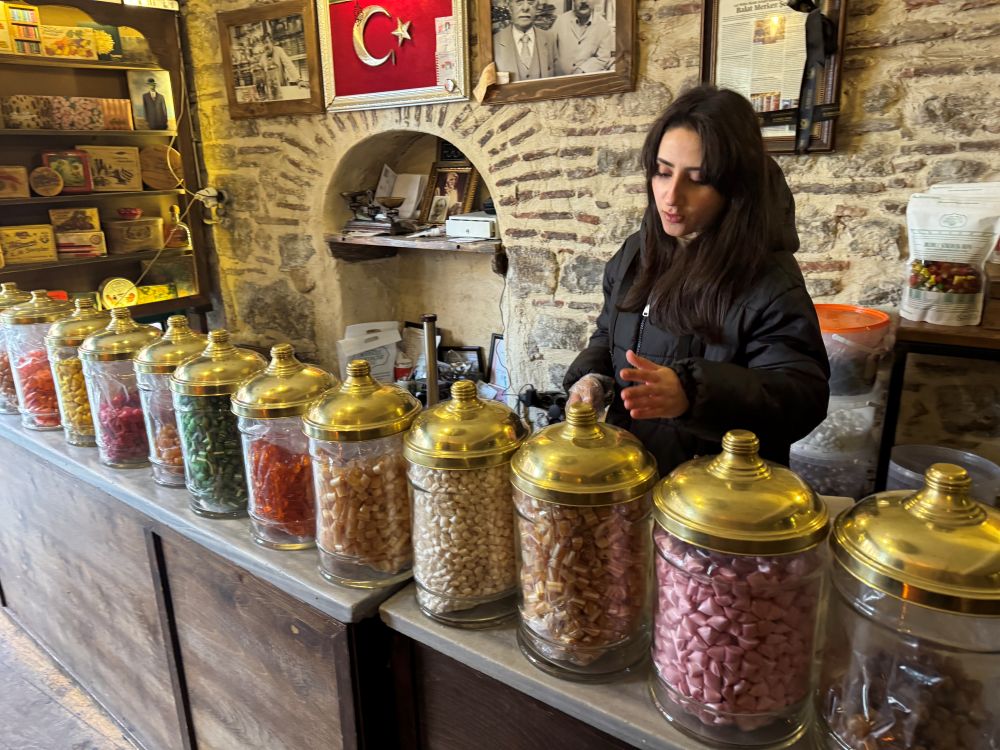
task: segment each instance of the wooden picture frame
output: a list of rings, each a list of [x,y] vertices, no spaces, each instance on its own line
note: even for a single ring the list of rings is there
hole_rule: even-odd
[[[800,115],[798,104],[806,54],[805,25],[807,13],[788,8],[786,0],[765,0],[749,5],[733,0],[705,0],[702,11],[701,81],[734,90],[746,97],[758,112],[767,151],[779,154],[796,153],[796,128]],[[837,49],[817,71],[813,119],[808,148],[808,152],[828,152],[834,149],[836,116],[839,112],[840,84],[848,0],[816,0],[816,5],[833,24]],[[774,45],[774,62],[764,63],[768,68],[760,77],[762,90],[756,90],[751,60],[764,59],[762,50]],[[775,73],[775,67],[788,58],[785,46],[800,51],[793,63]],[[719,49],[726,49],[726,65],[719,66]],[[736,9],[748,8],[745,21],[740,19]],[[746,50],[745,55],[740,52],[741,41]],[[720,34],[720,25],[724,27],[725,35]],[[774,80],[782,82],[775,87]]]
[[[100,192],[142,191],[143,187],[141,172],[139,148],[132,146],[102,146],[78,145],[76,149],[88,153],[94,190]]]
[[[64,186],[62,190],[63,194],[93,193],[93,186],[88,153],[78,150],[43,151],[41,155],[43,165],[52,168],[63,178]]]
[[[231,118],[237,119],[323,112],[323,85],[319,54],[315,7],[311,0],[289,0],[285,2],[220,13],[217,16],[224,74]]]
[[[448,216],[469,212],[474,202],[479,180],[478,172],[468,162],[435,162],[432,167],[421,206],[420,219],[423,223],[434,224],[444,224]]]
[[[483,351],[482,347],[474,346],[438,346],[438,360],[444,362],[449,363],[447,357],[449,353],[455,353],[465,364],[470,366],[475,373],[483,377],[486,371]]]
[[[517,8],[511,10],[520,0],[477,0],[477,31],[485,66],[496,63],[498,82],[488,88],[484,102],[496,104],[629,92],[635,89],[636,69],[635,56],[637,19],[636,0],[591,0],[593,25],[599,18],[610,31],[610,37],[605,33],[580,46],[580,41],[565,49],[593,51],[590,55],[576,59],[570,54],[559,55],[559,39],[574,33],[573,0],[553,0],[549,3],[536,2],[532,28],[540,39],[534,50],[529,78],[519,79],[517,48],[513,40]],[[519,16],[527,24],[527,16],[523,14]],[[556,10],[544,13],[553,6]]]

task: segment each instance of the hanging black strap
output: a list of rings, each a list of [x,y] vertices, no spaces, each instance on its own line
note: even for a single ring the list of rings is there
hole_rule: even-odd
[[[808,152],[814,123],[816,119],[816,93],[818,85],[819,69],[825,66],[827,59],[837,51],[836,27],[832,20],[825,16],[811,0],[788,0],[787,5],[794,10],[808,14],[805,22],[806,56],[799,98],[798,115],[796,119],[795,151],[800,154]]]

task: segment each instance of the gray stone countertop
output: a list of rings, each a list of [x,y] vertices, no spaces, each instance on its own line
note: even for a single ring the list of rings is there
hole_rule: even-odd
[[[268,549],[255,543],[250,535],[248,519],[208,519],[196,515],[189,509],[189,495],[186,489],[162,487],[154,482],[149,468],[122,470],[105,467],[99,461],[97,449],[69,446],[61,430],[40,432],[21,428],[17,416],[1,416],[0,421],[0,438],[7,439],[75,477],[113,496],[127,505],[301,601],[343,623],[353,623],[374,615],[379,604],[404,584],[379,590],[350,589],[327,582],[318,572],[318,556],[315,549],[284,551]]]
[[[621,740],[637,747],[659,750],[719,750],[720,746],[702,743],[675,729],[654,707],[647,685],[649,670],[648,662],[636,672],[615,681],[601,684],[587,684],[559,679],[537,669],[522,654],[516,642],[516,620],[489,629],[475,630],[456,628],[435,622],[420,611],[414,595],[414,584],[410,585],[380,605],[381,618],[389,627],[469,667]],[[808,735],[787,750],[807,750],[814,747],[814,739]]]

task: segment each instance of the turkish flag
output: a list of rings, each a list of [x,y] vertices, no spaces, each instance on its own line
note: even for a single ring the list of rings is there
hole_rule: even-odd
[[[339,97],[395,91],[436,86],[435,44],[435,18],[452,16],[452,0],[382,0],[353,2],[348,0],[329,4],[329,12],[335,95]],[[363,32],[364,47],[372,58],[379,59],[393,51],[395,56],[376,66],[365,64],[356,53],[353,38],[356,17],[367,8],[381,7],[386,13],[370,11]],[[398,40],[391,32],[410,21],[407,31],[411,38]]]

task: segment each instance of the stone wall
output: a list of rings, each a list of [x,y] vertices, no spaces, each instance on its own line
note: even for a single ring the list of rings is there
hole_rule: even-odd
[[[288,339],[329,367],[335,358],[332,344],[347,323],[359,321],[376,299],[401,288],[387,279],[401,272],[397,260],[349,264],[330,258],[321,235],[336,228],[339,198],[328,193],[338,162],[355,145],[389,131],[420,131],[449,139],[475,163],[496,203],[511,267],[502,303],[514,383],[553,386],[585,339],[599,308],[601,266],[637,226],[646,191],[638,167],[638,152],[647,126],[678,92],[698,79],[701,4],[682,0],[638,1],[638,86],[634,93],[502,106],[463,103],[338,114],[232,121],[227,112],[215,13],[249,6],[248,0],[188,0],[183,11],[194,62],[194,83],[209,180],[233,196],[227,219],[215,229],[224,320],[244,340],[262,343]],[[778,158],[797,199],[802,249],[798,257],[816,301],[895,305],[906,246],[905,207],[909,194],[937,181],[1000,179],[1000,0],[850,0],[843,74],[843,101],[835,154]],[[449,295],[448,286],[468,281],[469,267],[452,275],[447,257],[429,260],[442,284],[432,294]],[[479,303],[493,307],[500,300],[484,298]],[[421,300],[432,310],[436,299]]]

